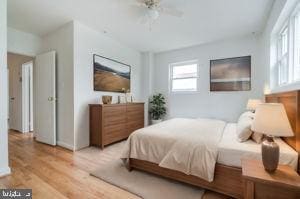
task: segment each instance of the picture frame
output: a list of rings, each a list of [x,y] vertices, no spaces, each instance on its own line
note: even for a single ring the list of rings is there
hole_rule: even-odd
[[[102,56],[95,54],[93,54],[93,67],[94,71],[93,76],[93,81],[94,91],[99,91],[114,92],[123,93],[129,90],[130,90],[131,84],[131,66],[127,64],[120,62],[119,61]]]
[[[210,92],[220,92],[225,91],[223,92],[234,91],[251,91],[251,55],[245,56],[228,58],[212,60],[210,60]]]

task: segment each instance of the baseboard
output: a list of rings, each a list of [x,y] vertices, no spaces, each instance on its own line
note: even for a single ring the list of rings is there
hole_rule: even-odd
[[[61,141],[57,141],[57,145],[70,150],[73,151],[74,151],[74,147],[66,143]]]
[[[8,130],[14,131],[18,133],[24,133],[16,129],[11,128]]]
[[[11,171],[10,167],[5,167],[7,168],[0,168],[0,177],[1,177],[11,174]]]

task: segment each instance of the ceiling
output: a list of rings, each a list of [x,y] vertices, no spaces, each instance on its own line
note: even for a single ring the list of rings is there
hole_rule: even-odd
[[[161,15],[150,31],[148,26],[139,22],[142,15],[142,10],[137,9],[132,6],[135,0],[8,0],[8,26],[24,31],[43,36],[64,24],[72,20],[76,20],[99,31],[104,31],[110,36],[122,43],[140,51],[151,51],[155,52],[166,51],[210,42],[223,39],[262,31],[267,19],[274,0],[162,0],[163,5],[174,7],[184,12],[183,17],[179,18],[165,15]]]

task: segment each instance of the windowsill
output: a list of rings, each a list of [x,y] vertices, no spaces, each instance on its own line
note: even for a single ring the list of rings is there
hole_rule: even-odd
[[[271,88],[271,93],[274,93],[286,91],[299,90],[300,88],[300,80],[299,80],[295,82],[282,85],[280,85],[272,89]]]
[[[247,92],[251,92],[253,90],[237,91],[212,91],[208,90],[209,93],[213,95],[216,94],[233,94],[231,93],[238,94]],[[181,91],[175,92],[169,91],[169,95],[187,95],[200,94],[204,92],[198,91]],[[300,82],[299,83],[300,85]]]
[[[188,94],[186,95],[194,94],[198,94],[201,92],[197,91],[182,91],[172,92],[172,91],[168,93],[171,95],[181,95]]]

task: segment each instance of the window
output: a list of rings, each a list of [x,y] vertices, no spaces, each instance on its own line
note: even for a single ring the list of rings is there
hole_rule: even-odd
[[[278,45],[278,60],[279,78],[279,84],[281,85],[287,83],[288,83],[288,29],[286,26],[282,31],[279,36]]]
[[[188,61],[190,62],[177,63],[171,64],[170,67],[170,91],[173,92],[193,92],[197,91],[198,68],[198,64],[197,61]]]
[[[296,14],[295,19],[295,28],[294,39],[295,43],[294,54],[294,81],[300,80],[300,11]]]
[[[276,81],[276,85],[280,86],[293,83],[300,80],[300,4],[298,4],[286,21],[285,25],[282,28],[276,35],[276,38],[274,43],[276,47],[276,56],[273,60],[275,61],[275,70],[278,78],[274,78]]]

